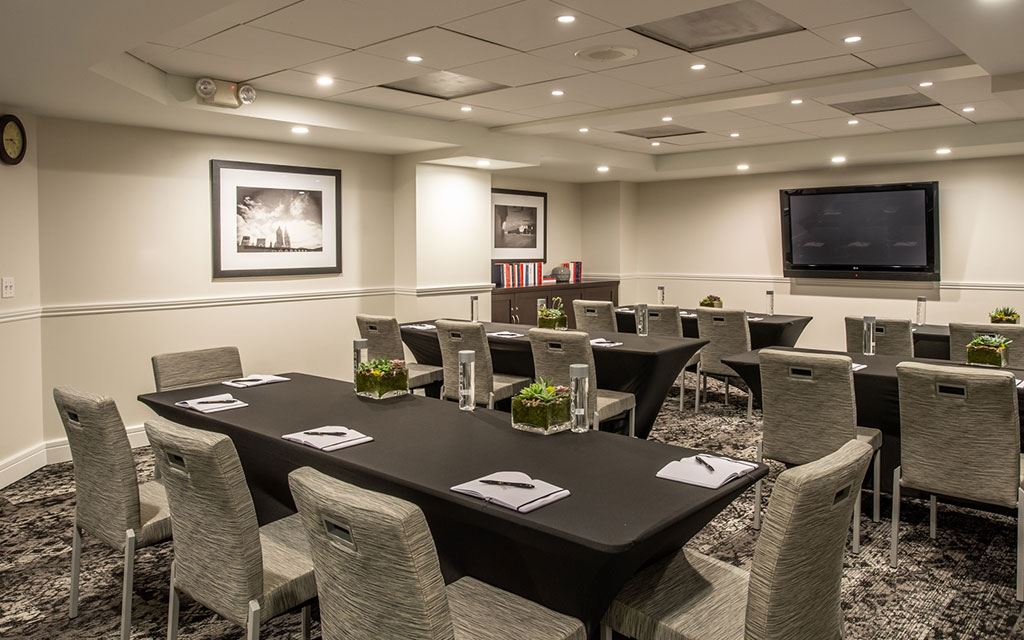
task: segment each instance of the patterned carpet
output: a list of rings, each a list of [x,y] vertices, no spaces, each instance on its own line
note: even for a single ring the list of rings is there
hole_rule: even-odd
[[[863,548],[859,556],[848,555],[843,588],[848,640],[973,639],[1024,638],[1021,606],[1014,600],[1016,522],[1011,518],[940,506],[938,540],[929,540],[927,504],[907,499],[903,505],[899,570],[888,568],[889,518],[877,524],[862,519]],[[122,561],[120,555],[85,536],[83,549],[80,613],[74,621],[67,617],[71,530],[74,496],[70,462],[45,468],[0,491],[0,639],[113,638],[118,634]],[[668,398],[651,437],[658,440],[753,459],[759,423],[745,419],[745,397],[738,392],[731,407],[724,407],[719,387],[712,383],[710,400],[700,415],[678,412],[678,396]],[[136,563],[133,639],[165,638],[167,587],[171,546],[162,545],[140,551]],[[692,541],[689,546],[740,566],[748,566],[756,538],[750,528],[753,492],[747,492]],[[182,599],[180,639],[185,640],[214,640],[242,638],[242,631],[189,600]],[[285,616],[264,627],[263,639],[300,638],[298,614]],[[141,480],[152,477],[152,458],[147,448],[135,451]],[[883,497],[883,516],[889,513],[890,503]],[[772,479],[782,470],[773,466]]]

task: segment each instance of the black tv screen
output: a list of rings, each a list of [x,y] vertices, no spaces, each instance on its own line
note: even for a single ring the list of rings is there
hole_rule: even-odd
[[[938,233],[938,182],[793,189],[781,191],[784,273],[787,277],[813,277],[923,280],[939,280]]]

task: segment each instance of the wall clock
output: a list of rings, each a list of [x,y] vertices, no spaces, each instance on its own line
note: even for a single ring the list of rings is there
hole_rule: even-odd
[[[27,140],[24,126],[18,117],[12,114],[6,114],[0,117],[0,154],[0,159],[3,163],[12,165],[20,163],[24,158],[27,147]]]

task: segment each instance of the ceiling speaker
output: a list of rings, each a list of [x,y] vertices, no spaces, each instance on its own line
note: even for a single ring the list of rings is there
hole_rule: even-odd
[[[573,54],[579,58],[601,63],[608,62],[615,62],[633,58],[638,55],[638,50],[632,47],[620,46],[601,45],[577,51]]]

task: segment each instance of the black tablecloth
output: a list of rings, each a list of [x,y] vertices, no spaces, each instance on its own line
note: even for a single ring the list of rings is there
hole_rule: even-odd
[[[667,462],[693,453],[687,449],[596,431],[543,436],[512,430],[508,413],[483,410],[461,412],[455,403],[411,395],[383,401],[358,398],[349,383],[289,372],[290,382],[230,391],[251,406],[207,415],[174,406],[175,401],[224,392],[227,388],[217,385],[142,395],[138,399],[169,420],[229,435],[237,448],[261,524],[294,512],[286,474],[298,467],[311,466],[337,478],[412,501],[424,509],[448,582],[468,574],[585,621],[593,633],[601,616],[622,585],[642,566],[679,548],[767,470],[763,468],[716,491],[655,478],[655,473]],[[521,514],[450,491],[449,487],[500,470],[517,470],[571,490],[572,496],[528,514]],[[280,439],[280,435],[326,425],[346,425],[374,437],[376,441],[329,454]]]
[[[592,338],[602,337],[623,344],[617,347],[597,347],[593,348],[598,386],[602,389],[633,393],[636,397],[635,433],[638,438],[647,438],[667,395],[686,362],[706,344],[707,340],[652,337],[639,337],[634,334],[614,333],[593,333]],[[524,335],[518,338],[488,337],[494,370],[502,373],[534,377],[534,367],[531,348],[527,333],[531,326],[499,323],[484,323],[487,332],[512,331]],[[436,330],[418,330],[403,324],[401,331],[403,340],[419,363],[441,365],[441,352]],[[602,429],[624,430],[622,425],[602,423]]]
[[[913,328],[914,355],[918,358],[950,360],[950,337],[948,325],[921,325]]]
[[[812,317],[807,316],[769,315],[749,313],[749,318],[764,318],[760,320],[748,320],[750,331],[752,348],[759,348],[771,346],[794,346]],[[636,333],[636,318],[632,307],[625,308],[630,310],[616,310],[617,324],[620,332]],[[679,309],[687,314],[681,316],[684,337],[699,338],[697,318],[694,309]]]
[[[846,353],[822,350],[802,349],[791,349],[799,352],[816,353],[837,353],[850,356],[855,363],[866,364],[866,368],[854,372],[858,425],[881,430],[884,438],[882,450],[882,488],[887,491],[891,490],[892,472],[900,462],[900,432],[899,391],[896,367],[900,362],[911,361],[949,366],[955,364],[948,361],[918,358],[909,359],[892,356],[866,356],[861,353]],[[723,362],[734,369],[752,389],[755,397],[755,404],[759,406],[761,401],[761,385],[758,350],[723,358]],[[1024,390],[1018,390],[1022,420],[1024,420]],[[1024,371],[1013,370],[1018,379],[1024,379]],[[1022,444],[1024,444],[1024,425],[1022,425]]]

